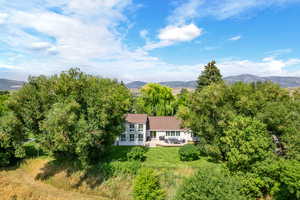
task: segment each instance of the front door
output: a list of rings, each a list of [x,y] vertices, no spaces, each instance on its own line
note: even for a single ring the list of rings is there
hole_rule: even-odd
[[[156,131],[150,131],[150,137],[153,139],[157,138],[156,137]]]

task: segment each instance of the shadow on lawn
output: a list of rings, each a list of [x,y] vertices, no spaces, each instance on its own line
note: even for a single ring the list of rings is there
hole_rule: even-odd
[[[123,147],[114,146],[99,162],[85,169],[81,168],[77,161],[69,159],[54,160],[50,161],[42,168],[40,173],[36,175],[35,179],[45,181],[58,174],[62,172],[66,173],[66,177],[79,176],[77,181],[71,185],[72,188],[78,188],[84,184],[93,189],[102,184],[106,180],[114,176],[119,173],[122,174],[134,174],[138,170],[140,166],[140,162],[131,162],[127,161],[127,154],[133,147]]]

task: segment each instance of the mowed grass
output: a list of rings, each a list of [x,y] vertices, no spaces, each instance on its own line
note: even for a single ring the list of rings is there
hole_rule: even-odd
[[[143,164],[144,167],[157,168],[195,168],[204,167],[213,164],[208,162],[206,157],[200,158],[199,160],[195,161],[188,161],[190,162],[180,161],[180,160],[178,152],[180,148],[181,147],[157,147],[153,148],[149,148],[146,154],[146,160]]]

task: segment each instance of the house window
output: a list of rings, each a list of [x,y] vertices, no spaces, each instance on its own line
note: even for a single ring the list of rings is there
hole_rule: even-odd
[[[175,136],[175,131],[171,131],[171,136]]]
[[[171,132],[170,131],[166,131],[166,136],[171,136]]]
[[[142,132],[143,130],[143,124],[139,124],[138,127],[138,131]]]
[[[150,137],[152,138],[156,138],[156,131],[150,131]]]
[[[126,135],[125,134],[121,134],[121,139],[120,137],[121,141],[126,141]]]
[[[138,134],[138,141],[143,141],[143,134]]]
[[[130,134],[130,141],[134,141],[134,134]]]
[[[180,136],[180,131],[176,131],[176,136]]]
[[[131,123],[130,125],[129,123],[129,131],[132,132],[135,130],[135,125]]]

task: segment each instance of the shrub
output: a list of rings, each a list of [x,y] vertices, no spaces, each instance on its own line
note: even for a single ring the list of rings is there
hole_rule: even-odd
[[[243,170],[247,171],[251,166],[257,162],[265,160],[269,156],[273,148],[271,138],[268,134],[266,129],[266,125],[254,118],[246,117],[239,115],[230,120],[228,126],[224,130],[224,135],[219,138],[220,142],[219,147],[224,155],[227,162],[227,166],[232,170]]]
[[[225,172],[221,170],[217,169],[208,169],[204,168],[199,170],[195,175],[188,179],[186,179],[177,192],[175,199],[178,200],[216,200],[220,199],[225,200],[243,200],[247,198],[240,193],[239,182],[231,177]]]
[[[133,161],[121,162],[117,161],[115,162],[111,162],[110,165],[112,167],[113,171],[113,173],[115,176],[120,175],[127,175],[125,174],[132,175],[136,175],[141,166],[141,163],[137,161]]]
[[[104,179],[108,179],[108,178],[113,176],[132,175],[136,175],[141,166],[141,163],[136,161],[131,162],[127,161],[126,162],[114,161],[116,162],[111,162],[101,163],[101,165],[99,165],[95,171],[95,173],[101,174],[104,178]]]
[[[191,161],[196,160],[200,158],[200,152],[196,146],[192,144],[189,144],[185,145],[179,149],[179,154],[181,162],[182,161]]]
[[[20,159],[25,157],[25,151],[22,144],[25,139],[26,136],[24,132],[23,126],[22,126],[20,121],[13,113],[9,112],[6,113],[6,114],[0,117],[0,167],[7,166],[12,164]]]
[[[161,189],[159,180],[159,176],[151,169],[150,169],[145,168],[140,170],[134,181],[134,185],[133,192],[134,200],[161,200],[165,199],[165,192]]]
[[[257,162],[247,173],[240,172],[236,173],[237,177],[240,181],[241,187],[241,192],[249,197],[258,199],[266,196],[271,195],[277,200],[290,199],[300,199],[300,165],[298,161],[273,158],[269,158],[266,160],[261,162]]]
[[[133,147],[127,154],[127,157],[130,162],[130,160],[133,161],[131,160],[140,161],[144,161],[146,159],[145,152],[146,154],[146,149],[144,147],[138,146],[137,147]]]

